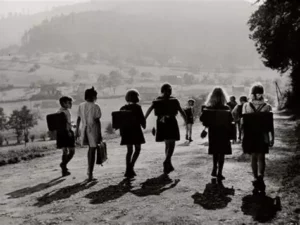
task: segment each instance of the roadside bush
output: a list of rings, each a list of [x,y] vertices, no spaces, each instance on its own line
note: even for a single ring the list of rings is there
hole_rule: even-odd
[[[44,141],[46,141],[48,135],[46,134],[48,133],[42,133],[40,136],[40,138]]]
[[[1,133],[0,135],[0,146],[3,146],[4,141],[4,137]]]
[[[115,131],[112,126],[112,123],[110,123],[106,126],[106,130],[105,130],[107,134],[115,134]]]
[[[30,138],[31,142],[34,142],[35,138],[35,135],[33,134],[29,136],[31,137]]]
[[[50,139],[51,140],[56,140],[56,131],[48,131],[48,136]]]

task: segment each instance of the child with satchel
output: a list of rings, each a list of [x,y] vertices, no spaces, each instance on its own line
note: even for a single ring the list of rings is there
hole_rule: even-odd
[[[230,139],[232,138],[231,132],[233,119],[229,106],[227,106],[227,100],[225,92],[222,88],[216,86],[209,95],[205,104],[202,109],[202,113],[200,117],[200,120],[207,129],[208,127],[208,135],[209,145],[208,154],[213,155],[213,167],[211,175],[219,180],[224,180],[225,178],[223,175],[223,168],[225,160],[225,155],[231,155],[232,151]],[[206,136],[206,131],[204,130],[201,134],[202,137]]]
[[[180,140],[180,135],[178,123],[176,117],[179,111],[187,125],[187,121],[185,113],[181,107],[179,102],[176,98],[172,96],[172,86],[167,83],[162,85],[161,90],[161,95],[157,99],[152,102],[152,104],[146,113],[145,118],[147,119],[153,109],[157,117],[156,130],[155,135],[156,133],[156,142],[165,142],[165,153],[166,157],[163,164],[164,168],[164,173],[168,174],[174,170],[171,160],[174,152],[175,146],[176,141]]]
[[[247,102],[248,102],[247,96],[241,96],[239,100],[240,102],[240,104],[236,105],[232,112],[233,117],[238,129],[239,134],[238,137],[238,141],[241,142],[242,138],[242,124],[241,126],[242,111],[243,105]]]
[[[252,170],[254,178],[253,184],[254,188],[253,190],[253,194],[265,194],[265,189],[266,187],[264,182],[265,162],[265,154],[269,154],[269,147],[272,147],[274,144],[274,129],[272,109],[270,105],[266,103],[263,96],[264,92],[264,87],[259,83],[257,83],[252,86],[250,93],[251,98],[250,102],[244,104],[242,111],[242,123],[244,135],[242,144],[244,153],[251,154],[251,162]]]
[[[192,142],[192,130],[194,122],[194,108],[195,100],[193,99],[189,99],[188,101],[188,105],[184,110],[186,114],[187,119],[186,130],[186,140],[190,142]]]
[[[142,107],[138,104],[139,100],[139,92],[134,89],[130,89],[126,94],[125,99],[127,104],[122,107],[119,112],[113,112],[113,118],[116,113],[119,114],[121,121],[120,129],[121,141],[120,145],[127,145],[126,166],[126,170],[124,176],[128,178],[133,178],[136,174],[134,168],[136,162],[140,154],[141,148],[141,144],[145,144],[145,140],[142,128],[146,129],[146,121],[142,109]],[[135,148],[134,153],[132,152]]]
[[[102,141],[101,124],[100,120],[101,116],[101,110],[99,105],[95,103],[97,99],[97,93],[93,86],[92,88],[85,91],[85,102],[80,104],[78,110],[78,114],[76,130],[76,137],[79,138],[80,136],[81,145],[88,145],[89,147],[87,156],[88,160],[88,180],[90,181],[94,180],[93,175],[95,160],[96,150],[98,146]],[[81,133],[79,129],[82,123],[81,129]]]
[[[72,108],[72,98],[71,98],[67,96],[62,96],[59,100],[61,107],[58,111],[57,113],[62,113],[65,117],[63,128],[64,129],[57,129],[56,132],[57,136],[56,139],[57,143],[57,147],[58,149],[62,149],[63,153],[62,154],[62,161],[60,164],[61,169],[62,173],[62,176],[67,176],[71,174],[68,169],[67,165],[71,160],[73,157],[75,153],[75,138],[74,133],[72,130],[70,109]]]

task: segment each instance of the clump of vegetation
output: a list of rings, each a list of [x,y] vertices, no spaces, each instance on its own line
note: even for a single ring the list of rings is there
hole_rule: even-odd
[[[35,135],[33,134],[29,136],[31,137],[30,138],[31,142],[34,142],[35,138]]]
[[[7,164],[14,164],[19,162],[23,160],[24,161],[45,156],[45,153],[50,151],[56,149],[56,146],[53,144],[45,144],[47,145],[43,145],[39,146],[35,145],[25,147],[22,149],[14,150],[10,150],[5,152],[1,152],[0,155],[0,166],[3,166]]]
[[[22,134],[23,135],[24,135],[25,144],[26,143],[28,139],[29,129],[32,128],[38,124],[38,116],[31,112],[32,111],[26,107],[28,106],[23,106],[21,110],[14,110],[11,115],[7,124],[10,129],[13,129],[17,137],[17,144],[21,143]]]
[[[106,127],[105,132],[108,134],[115,134],[115,131],[113,127],[112,128],[112,123],[108,123],[108,125]]]
[[[47,139],[48,134],[46,133],[42,133],[40,136],[40,138],[44,141],[48,140]]]

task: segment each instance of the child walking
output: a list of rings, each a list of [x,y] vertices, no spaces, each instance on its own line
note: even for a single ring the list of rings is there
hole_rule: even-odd
[[[167,83],[162,85],[161,90],[161,95],[156,100],[152,102],[152,104],[146,113],[145,118],[147,119],[154,108],[156,117],[157,115],[156,132],[156,142],[165,142],[165,153],[166,157],[163,164],[164,168],[164,173],[168,174],[174,170],[171,160],[174,152],[175,146],[176,141],[180,140],[180,134],[178,124],[176,117],[179,111],[187,125],[187,121],[185,113],[181,107],[179,102],[176,98],[172,96],[172,86]]]
[[[265,155],[269,153],[269,147],[272,147],[274,144],[274,130],[272,108],[269,104],[266,103],[263,96],[264,92],[264,87],[259,83],[255,83],[252,87],[250,91],[250,98],[251,100],[243,105],[242,113],[243,115],[242,121],[244,132],[243,144],[242,144],[244,152],[245,153],[251,154],[251,162],[252,170],[254,178],[253,185],[254,187],[253,194],[261,193],[264,194],[266,186],[264,182],[265,162]]]
[[[141,144],[145,143],[144,135],[141,127],[145,129],[146,127],[146,121],[142,109],[142,107],[138,104],[139,100],[139,92],[133,88],[126,93],[125,99],[127,104],[121,107],[120,111],[126,111],[130,113],[126,115],[129,118],[123,118],[128,122],[120,128],[121,141],[121,145],[127,145],[126,166],[126,170],[124,176],[128,178],[133,178],[136,174],[134,168],[136,162],[140,154],[141,148]],[[135,148],[134,154],[133,152],[133,148]]]
[[[240,102],[240,104],[236,105],[232,112],[233,117],[238,129],[238,141],[241,142],[242,136],[242,128],[241,124],[242,112],[243,105],[247,102],[248,102],[247,96],[241,96],[239,100]]]
[[[190,141],[190,142],[194,141],[192,139],[192,129],[194,122],[194,108],[195,100],[193,99],[189,99],[188,101],[188,105],[184,111],[185,111],[187,119],[186,130],[186,140]]]
[[[95,103],[97,99],[97,93],[93,86],[92,88],[85,91],[85,102],[80,104],[78,110],[78,114],[76,130],[76,137],[81,137],[81,144],[89,146],[87,157],[88,161],[88,180],[91,181],[93,180],[93,173],[95,161],[95,156],[97,145],[101,143],[102,141],[101,124],[100,120],[101,116],[101,110],[99,105]],[[81,133],[79,130],[80,124],[82,124],[81,129]]]
[[[61,129],[57,130],[57,147],[58,149],[62,149],[62,161],[60,165],[62,172],[62,176],[67,176],[71,174],[68,170],[67,165],[73,157],[75,153],[75,141],[74,132],[72,131],[71,118],[71,114],[69,110],[72,108],[72,98],[71,98],[67,96],[62,96],[59,100],[61,107],[58,111],[58,113],[64,113],[66,118],[66,124],[65,129]]]
[[[223,175],[223,168],[225,160],[225,155],[229,155],[232,154],[231,142],[230,141],[231,136],[230,132],[232,125],[233,120],[231,112],[229,106],[227,106],[227,100],[225,92],[222,88],[216,86],[209,95],[206,102],[201,115],[200,120],[204,126],[208,128],[208,135],[209,145],[208,154],[213,155],[213,167],[211,175],[219,180],[224,180],[225,178]]]

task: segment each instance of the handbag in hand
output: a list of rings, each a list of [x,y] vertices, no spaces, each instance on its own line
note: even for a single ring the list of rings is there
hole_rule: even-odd
[[[208,128],[205,127],[201,133],[200,137],[201,135],[201,138],[205,138],[207,136],[208,132],[205,130]]]
[[[98,144],[96,151],[97,151],[97,157],[96,164],[103,166],[102,164],[106,161],[107,161],[108,157],[107,159],[107,146],[105,142],[100,142],[102,143]]]

